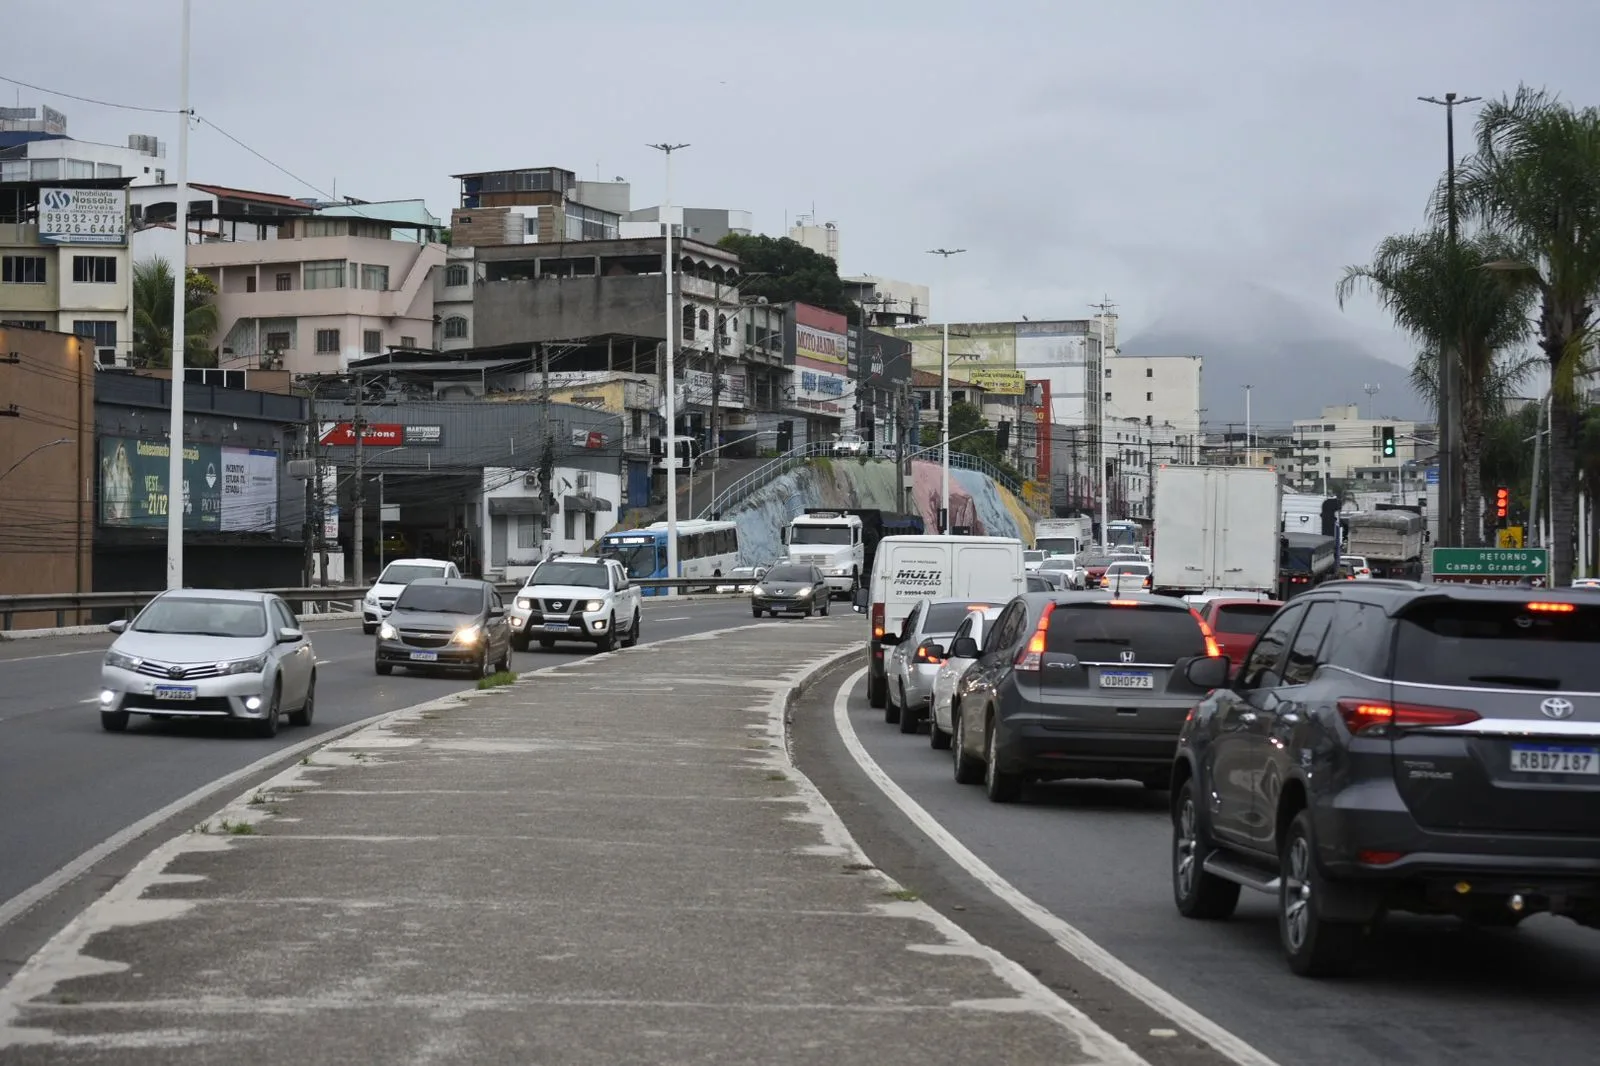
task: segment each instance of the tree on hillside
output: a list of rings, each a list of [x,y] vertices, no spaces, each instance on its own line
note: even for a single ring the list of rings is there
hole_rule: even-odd
[[[730,234],[720,240],[718,246],[738,254],[743,271],[751,275],[759,275],[739,284],[740,295],[748,297],[763,296],[773,303],[801,302],[846,315],[855,323],[860,312],[846,299],[835,261],[787,237]]]
[[[1548,93],[1523,86],[1513,95],[1485,104],[1476,123],[1476,151],[1462,163],[1459,175],[1460,202],[1466,213],[1507,234],[1517,253],[1493,265],[1513,284],[1535,293],[1540,307],[1537,342],[1550,370],[1552,384],[1551,483],[1556,486],[1551,518],[1553,579],[1558,587],[1569,584],[1573,575],[1579,414],[1576,381],[1595,339],[1593,319],[1600,278],[1600,108],[1576,109]],[[1444,195],[1440,191],[1438,212],[1445,213]]]
[[[950,407],[950,451],[985,460],[1019,483],[1023,479],[1000,451],[992,429],[984,418],[979,407],[963,401],[953,401]],[[929,420],[922,423],[920,434],[922,448],[937,448],[940,442],[940,423],[936,412],[928,412]],[[936,451],[922,457],[937,462],[941,455]]]
[[[167,367],[171,366],[173,303],[173,276],[171,264],[163,257],[153,257],[135,265],[133,280],[133,342],[130,362],[141,367]],[[186,366],[214,367],[218,364],[212,341],[219,326],[218,310],[214,301],[217,290],[210,278],[190,268],[186,277],[184,361]]]
[[[1480,467],[1486,412],[1497,411],[1512,388],[1531,368],[1527,360],[1501,357],[1506,350],[1522,341],[1528,332],[1529,292],[1510,286],[1486,267],[1513,254],[1511,242],[1488,232],[1460,236],[1453,252],[1444,229],[1437,227],[1426,232],[1392,236],[1382,240],[1370,264],[1348,267],[1335,292],[1341,309],[1357,288],[1369,288],[1397,325],[1422,346],[1412,368],[1412,384],[1437,407],[1438,350],[1446,346],[1460,353],[1462,422],[1461,438],[1464,545],[1472,547],[1484,544],[1484,497]]]

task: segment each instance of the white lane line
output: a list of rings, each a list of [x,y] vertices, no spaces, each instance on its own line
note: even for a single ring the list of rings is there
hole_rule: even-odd
[[[321,666],[322,665],[328,665],[333,661],[326,659],[319,659],[315,661],[315,665]]]
[[[691,616],[667,616],[655,618],[655,621],[662,622],[666,622],[682,620],[690,620]]]
[[[1238,1066],[1279,1066],[1275,1061],[1128,966],[1075,927],[1020,891],[971,851],[909,795],[882,768],[863,746],[849,717],[848,698],[868,669],[862,666],[844,681],[834,699],[834,722],[842,741],[862,771],[909,820],[964,870],[1021,915],[1049,935],[1064,951],[1156,1012],[1162,1014]]]

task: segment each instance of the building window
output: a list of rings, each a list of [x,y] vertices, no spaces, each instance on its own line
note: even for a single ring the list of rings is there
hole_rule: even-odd
[[[117,322],[101,320],[75,320],[73,324],[73,333],[78,336],[92,339],[95,348],[115,348],[117,344]]]
[[[1110,379],[1113,373],[1112,368],[1107,367],[1104,371],[1104,376],[1106,379]]]
[[[1146,378],[1153,378],[1153,368],[1146,368]]]
[[[696,318],[695,309],[692,304],[685,304],[682,309],[682,334],[684,340],[693,340],[695,336],[695,328]]]
[[[1108,402],[1112,400],[1112,393],[1107,391],[1104,395],[1104,400]]]
[[[306,290],[344,288],[345,284],[345,274],[346,260],[330,260],[328,261],[311,261],[304,264],[303,285]]]
[[[1153,402],[1153,392],[1146,392],[1146,398],[1147,402]]]
[[[382,335],[380,330],[365,330],[363,334],[363,351],[367,354],[381,354],[382,348]]]
[[[292,348],[291,333],[284,331],[268,332],[265,336],[265,350],[281,352]]]
[[[72,261],[72,279],[74,283],[115,283],[117,279],[117,258],[112,256],[74,255]]]
[[[719,313],[717,317],[717,332],[719,336],[726,337],[731,335],[729,319],[727,315]]]
[[[280,292],[291,291],[292,287],[292,275],[289,273],[277,273],[275,276],[275,289]]]
[[[596,536],[596,516],[593,511],[585,512],[584,521],[584,537],[585,543],[589,543],[593,542]]]
[[[452,316],[444,320],[444,335],[446,339],[465,339],[468,335],[468,322],[463,316]]]
[[[47,279],[46,258],[42,256],[7,255],[0,259],[0,282],[12,284],[45,284]]]
[[[569,508],[564,510],[564,527],[565,539],[569,540],[575,540],[577,536],[576,529],[577,510]]]
[[[469,270],[464,264],[453,264],[447,267],[445,277],[445,286],[450,287],[466,286],[469,282]]]
[[[525,515],[518,516],[517,531],[517,547],[524,550],[540,548],[543,517],[538,515]]]
[[[400,339],[400,346],[404,349],[416,349],[416,344],[415,337],[409,336],[402,336]]]
[[[47,322],[43,320],[21,319],[14,319],[10,320],[0,320],[0,327],[42,330],[47,329]]]
[[[166,173],[164,169],[159,168],[155,170],[155,182],[158,186],[166,183]]]
[[[388,266],[380,265],[362,264],[360,278],[360,288],[364,290],[379,291],[384,291],[388,290],[389,270]]]
[[[336,329],[317,329],[316,334],[316,354],[338,354],[340,350],[340,331]]]
[[[698,315],[698,324],[700,329],[704,331],[709,331],[711,327],[710,315],[707,310],[701,309]]]
[[[255,293],[257,290],[257,277],[253,274],[246,277],[245,291],[248,293]]]

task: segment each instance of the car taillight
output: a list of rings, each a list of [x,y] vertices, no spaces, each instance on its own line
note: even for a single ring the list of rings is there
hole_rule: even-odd
[[[1532,612],[1547,613],[1571,613],[1576,611],[1576,604],[1564,602],[1531,602],[1526,605],[1526,609]]]
[[[1050,602],[1045,607],[1034,632],[1025,646],[1014,661],[1014,670],[1018,672],[1039,672],[1042,667],[1042,658],[1046,645],[1046,637],[1049,621],[1056,605]]]
[[[871,614],[872,638],[879,641],[885,633],[885,604],[880,602],[871,604]]]
[[[1222,652],[1211,627],[1197,611],[1191,608],[1190,613],[1199,626],[1203,636],[1207,656],[1213,658],[1221,656]]]
[[[934,642],[925,642],[916,649],[914,660],[918,663],[932,665],[941,665],[944,660],[930,650],[938,645]]]
[[[1375,726],[1392,726],[1405,728],[1446,727],[1466,724],[1481,719],[1481,714],[1470,710],[1368,700],[1344,699],[1337,702],[1338,709],[1351,733],[1357,733]]]
[[[1151,588],[1151,578],[1147,576],[1144,580],[1143,585],[1144,588],[1147,589]]]

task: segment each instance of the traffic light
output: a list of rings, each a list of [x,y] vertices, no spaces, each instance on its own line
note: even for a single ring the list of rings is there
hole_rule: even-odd
[[[1499,487],[1496,491],[1496,517],[1500,519],[1507,519],[1509,511],[1509,490],[1505,487]]]
[[[995,440],[998,451],[1004,453],[1009,447],[1012,424],[1007,420],[1001,420],[995,432]]]
[[[1395,427],[1385,425],[1382,429],[1382,455],[1387,458],[1395,457],[1397,453]]]

